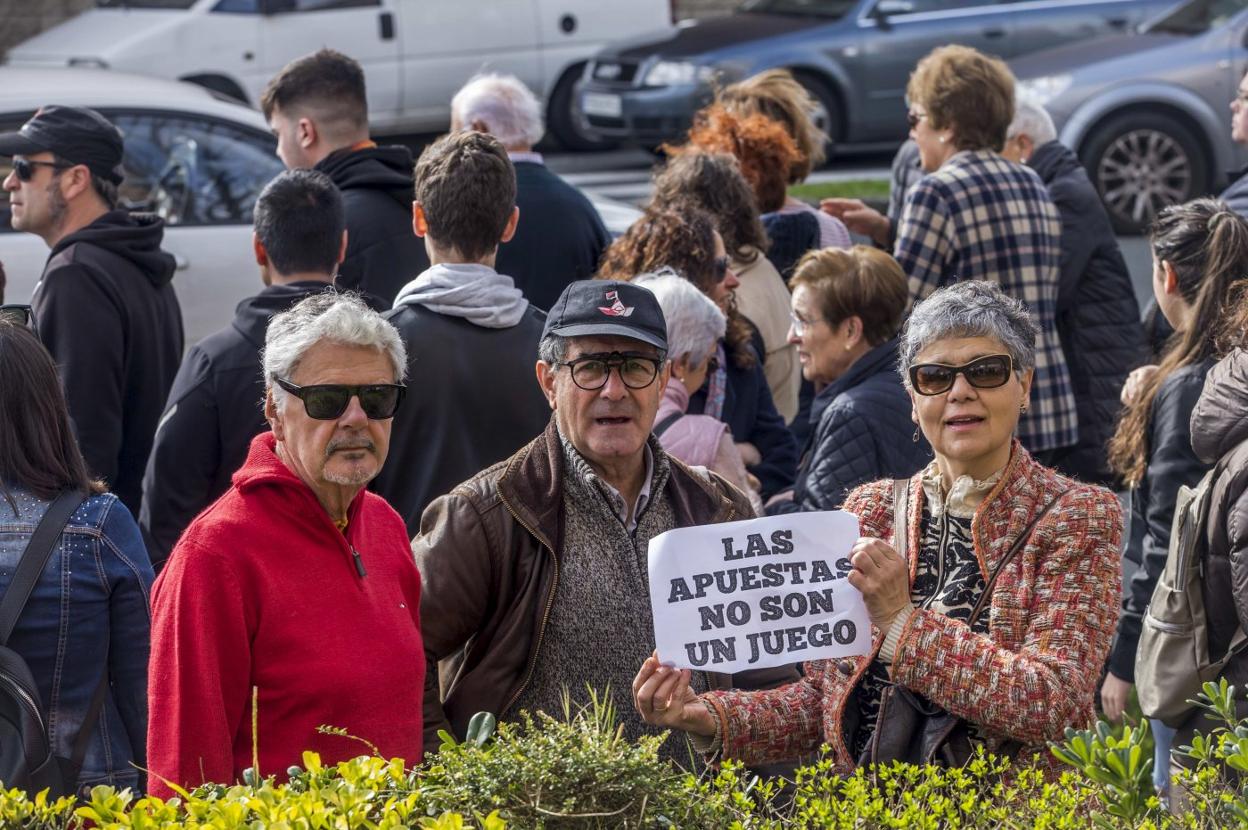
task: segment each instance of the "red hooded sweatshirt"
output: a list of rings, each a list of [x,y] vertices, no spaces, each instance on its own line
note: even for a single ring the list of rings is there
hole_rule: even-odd
[[[316,733],[319,725],[333,726],[375,745],[384,757],[401,757],[414,766],[422,757],[422,708],[425,659],[419,624],[420,581],[401,517],[378,495],[362,490],[349,507],[346,532],[340,532],[313,493],[275,454],[275,436],[266,432],[254,438],[245,465],[233,476],[231,489],[196,518],[180,538],[153,589],[147,754],[150,793],[168,798],[172,793],[162,778],[189,788],[204,782],[234,783],[253,762],[252,696],[257,688],[258,727],[256,731],[260,773],[284,779],[287,766],[300,763],[303,750],[315,750],[327,764],[370,752],[368,745],[352,739]]]

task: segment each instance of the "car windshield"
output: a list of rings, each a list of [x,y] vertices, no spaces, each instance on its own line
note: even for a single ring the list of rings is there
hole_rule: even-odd
[[[1188,35],[1198,35],[1221,25],[1238,13],[1248,8],[1248,0],[1191,0],[1144,27],[1144,31],[1155,33],[1166,33]]]
[[[98,8],[134,8],[157,9],[189,9],[197,0],[95,0]]]
[[[741,6],[741,11],[793,16],[802,16],[835,19],[843,17],[857,4],[855,0],[749,0]]]

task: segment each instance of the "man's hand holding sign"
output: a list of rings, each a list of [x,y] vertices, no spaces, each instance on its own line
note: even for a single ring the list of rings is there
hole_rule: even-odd
[[[650,582],[657,650],[643,665],[633,684],[635,705],[648,723],[708,737],[715,733],[715,721],[689,686],[692,669],[731,673],[747,669],[866,654],[871,651],[871,625],[884,631],[910,603],[908,565],[891,546],[877,539],[858,539],[858,518],[843,511],[796,514],[670,531],[651,541],[649,553]]]

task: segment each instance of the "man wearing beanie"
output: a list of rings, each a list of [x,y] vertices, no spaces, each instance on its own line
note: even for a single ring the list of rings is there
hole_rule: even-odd
[[[41,236],[51,251],[32,301],[37,333],[58,364],[78,442],[92,474],[101,477],[133,514],[138,515],[145,464],[164,403],[178,368],[183,347],[183,329],[179,305],[171,283],[175,268],[174,257],[161,249],[164,222],[155,216],[133,215],[117,208],[118,185],[122,182],[122,133],[99,113],[85,108],[51,106],[41,109],[16,132],[0,135],[0,156],[12,157],[13,170],[2,184],[10,197],[12,228]]]

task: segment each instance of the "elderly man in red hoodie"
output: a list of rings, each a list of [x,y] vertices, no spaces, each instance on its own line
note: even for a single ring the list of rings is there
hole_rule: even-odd
[[[190,788],[205,782],[235,783],[257,757],[260,775],[279,775],[312,749],[328,764],[361,754],[366,740],[387,757],[401,757],[413,765],[421,761],[424,654],[419,622],[420,578],[412,558],[403,521],[382,499],[364,489],[386,461],[392,418],[404,397],[405,347],[394,328],[354,296],[331,293],[312,296],[272,319],[262,358],[265,382],[264,412],[273,430],[256,437],[229,490],[194,520],[178,542],[154,588],[149,693],[148,761],[151,793],[168,797],[171,783]],[[344,729],[352,738],[317,732],[321,725]]]

